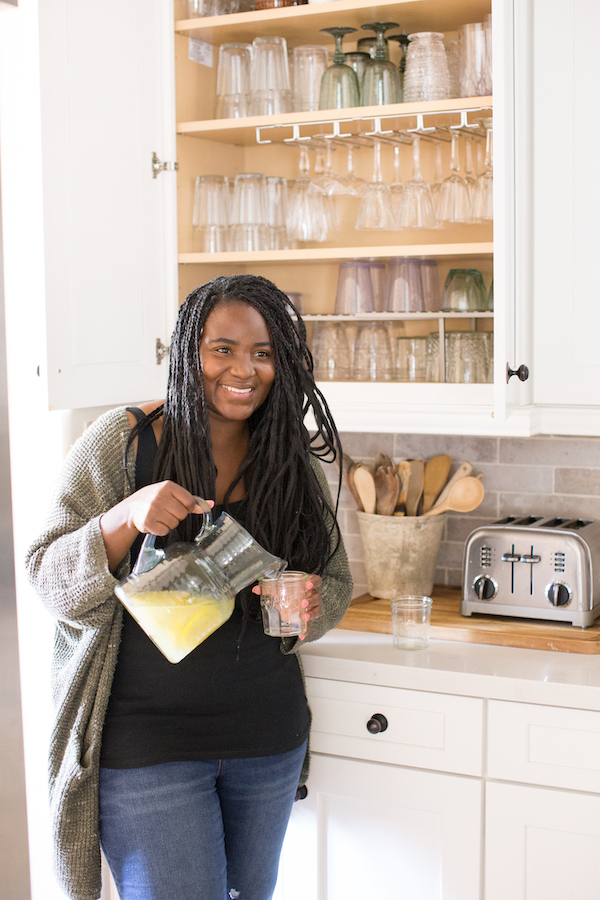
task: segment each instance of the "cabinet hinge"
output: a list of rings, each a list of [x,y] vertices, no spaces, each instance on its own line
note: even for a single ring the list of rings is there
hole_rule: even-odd
[[[164,345],[161,339],[157,337],[156,342],[156,357],[157,365],[160,365],[163,359],[169,354],[170,346]]]
[[[153,178],[156,178],[159,173],[163,171],[174,171],[178,170],[178,162],[162,162],[154,151],[152,157],[152,168]]]

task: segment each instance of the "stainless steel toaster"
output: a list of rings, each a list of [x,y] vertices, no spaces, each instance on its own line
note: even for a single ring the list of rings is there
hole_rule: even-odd
[[[526,517],[509,516],[490,525],[475,529],[468,537],[465,548],[463,594],[461,613],[466,616],[478,613],[500,616],[522,617],[564,622],[583,627],[591,625],[600,614],[600,521],[531,515]]]

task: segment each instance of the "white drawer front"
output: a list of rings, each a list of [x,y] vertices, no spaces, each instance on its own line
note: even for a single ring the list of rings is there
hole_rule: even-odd
[[[483,759],[483,701],[479,699],[314,678],[307,680],[307,694],[313,717],[311,746],[314,751],[420,768],[434,769],[469,775],[481,775]],[[386,730],[376,734],[368,732],[367,724],[374,714],[384,715],[388,725]]]
[[[492,778],[568,788],[600,793],[600,712],[500,701],[490,701],[488,721],[488,776]]]

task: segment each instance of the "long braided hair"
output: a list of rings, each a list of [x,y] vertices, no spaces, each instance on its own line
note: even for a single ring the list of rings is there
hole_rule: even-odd
[[[218,303],[247,302],[262,315],[270,331],[274,349],[275,377],[266,400],[249,418],[250,439],[247,457],[225,497],[225,509],[234,486],[243,476],[247,500],[246,527],[267,550],[288,561],[289,567],[319,574],[341,539],[334,512],[325,499],[310,462],[310,454],[328,461],[341,460],[342,449],[337,431],[325,399],[314,383],[312,357],[307,345],[305,325],[286,295],[264,277],[250,275],[221,276],[191,292],[182,305],[171,343],[168,387],[165,403],[134,428],[132,437],[162,413],[164,421],[153,474],[156,481],[172,480],[201,497],[214,498],[216,471],[212,453],[208,412],[205,400],[199,348],[206,319]],[[199,518],[191,515],[178,526],[173,537],[190,542],[199,530]],[[317,429],[311,438],[304,424],[304,417],[311,409]]]

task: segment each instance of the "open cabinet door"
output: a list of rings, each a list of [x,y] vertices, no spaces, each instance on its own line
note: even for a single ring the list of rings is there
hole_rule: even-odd
[[[38,4],[41,83],[41,127],[49,408],[75,408],[117,404],[129,401],[159,398],[165,393],[167,362],[157,363],[157,339],[168,345],[177,307],[176,272],[176,171],[152,172],[153,153],[163,162],[175,162],[175,126],[172,4],[164,0],[105,0],[100,6],[79,0],[44,0]]]
[[[530,332],[532,211],[531,144],[531,32],[530,4],[525,0],[494,0],[492,7],[493,24],[494,132],[494,288],[495,311],[494,380],[495,388],[494,405],[496,421],[500,428],[517,410],[530,402],[530,382],[514,375],[507,382],[507,367],[516,371],[522,366],[531,369]]]

